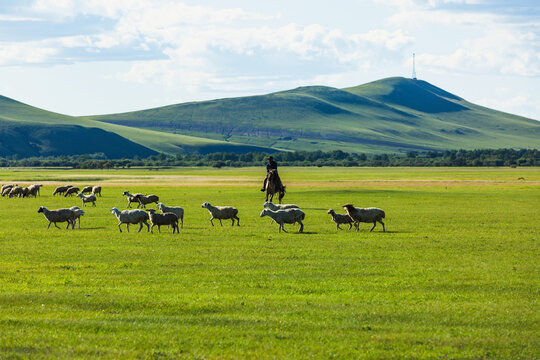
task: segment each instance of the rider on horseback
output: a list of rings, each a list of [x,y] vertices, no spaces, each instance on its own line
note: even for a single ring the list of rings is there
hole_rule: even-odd
[[[277,174],[277,162],[275,162],[272,156],[269,156],[267,160],[269,161],[266,164],[267,174],[264,180],[263,187],[261,190],[263,193],[266,189],[266,185],[268,180],[268,175],[271,169],[275,169],[275,170]]]

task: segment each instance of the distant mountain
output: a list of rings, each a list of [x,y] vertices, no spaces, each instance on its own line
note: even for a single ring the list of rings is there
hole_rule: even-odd
[[[538,148],[540,144],[540,122],[478,106],[424,81],[396,77],[384,79],[352,88],[342,89],[320,86],[310,86],[264,95],[186,103],[135,112],[89,117],[85,118],[113,124],[236,142],[289,150],[329,150],[340,149],[348,151],[369,153],[481,148],[520,147]]]
[[[321,86],[310,86],[264,95],[186,103],[127,113],[96,116],[72,117],[46,111],[0,96],[0,155],[18,154],[22,156],[58,154],[77,154],[103,152],[110,157],[146,156],[158,152],[174,154],[179,152],[188,153],[233,152],[295,150],[337,150],[371,153],[486,148],[540,148],[540,122],[478,106],[424,81],[396,77],[384,79],[355,87],[343,89]]]

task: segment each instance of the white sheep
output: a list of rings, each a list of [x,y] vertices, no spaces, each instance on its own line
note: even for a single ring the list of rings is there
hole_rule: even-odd
[[[271,202],[268,201],[263,204],[264,209],[265,208],[268,208],[274,211],[287,209],[294,208],[299,208],[299,206],[294,204],[274,204]],[[270,224],[274,223],[274,220],[272,219]]]
[[[265,202],[263,205],[264,208],[268,208],[274,211],[287,209],[296,208],[301,208],[297,205],[293,204],[274,204],[271,202]]]
[[[171,212],[167,212],[163,214],[159,214],[155,213],[155,209],[147,209],[152,226],[151,227],[151,233],[153,233],[153,227],[157,225],[158,227],[158,231],[160,234],[160,225],[171,225],[173,229],[173,235],[175,230],[179,233],[178,223],[178,219],[177,215]]]
[[[341,229],[339,225],[342,224],[349,224],[349,226],[348,230],[349,230],[353,227],[354,222],[348,214],[340,214],[336,213],[333,209],[329,209],[327,213],[331,215],[333,220],[336,224],[337,229]],[[357,226],[355,223],[355,227]]]
[[[85,206],[87,202],[92,202],[94,207],[95,205],[96,207],[95,202],[97,200],[95,195],[85,195],[81,193],[79,193],[78,192],[77,197],[81,198],[84,207]]]
[[[118,227],[120,232],[122,232],[121,228],[121,224],[125,223],[127,228],[127,232],[129,232],[129,224],[140,224],[140,227],[138,231],[139,233],[143,227],[143,224],[147,226],[147,231],[151,231],[148,222],[149,216],[147,212],[143,210],[139,209],[128,210],[124,210],[120,212],[115,206],[110,211],[119,220]]]
[[[184,209],[180,207],[168,207],[163,204],[161,202],[157,204],[158,209],[163,213],[170,212],[176,214],[178,218],[181,222],[181,228],[183,228]]]
[[[351,204],[345,204],[343,206],[351,218],[355,223],[356,230],[359,230],[358,222],[373,223],[373,227],[371,228],[370,233],[375,227],[378,221],[383,227],[383,233],[385,230],[385,225],[382,220],[385,216],[385,212],[381,209],[372,207],[368,208],[361,208],[355,207]]]
[[[94,186],[92,189],[92,194],[95,195],[99,194],[100,197],[102,197],[101,190],[102,192],[102,187],[100,186]]]
[[[80,217],[84,215],[84,211],[78,207],[76,206],[72,206],[74,207],[69,208],[69,210],[73,211],[75,215],[74,220],[75,222],[78,218],[78,227],[80,230]]]
[[[1,189],[1,196],[5,196],[8,195],[12,188],[18,185],[14,185],[10,184],[8,185],[3,185]]]
[[[51,223],[54,223],[55,227],[60,228],[55,224],[58,222],[68,222],[66,229],[69,228],[69,225],[72,225],[72,230],[74,227],[76,214],[72,210],[63,208],[64,209],[50,210],[49,211],[46,207],[42,206],[36,211],[39,213],[43,213],[45,217],[49,222],[47,229],[49,229]]]
[[[44,185],[40,184],[33,184],[28,187],[29,191],[29,195],[34,195],[32,196],[37,197],[37,195],[40,195],[40,188]]]
[[[140,193],[132,194],[128,191],[124,191],[123,194],[123,196],[126,196],[128,203],[127,208],[128,208],[132,207],[129,205],[133,202],[138,202],[138,196],[143,194]]]
[[[234,207],[228,206],[212,206],[210,203],[206,202],[202,204],[202,207],[207,209],[212,216],[210,220],[213,227],[213,219],[219,219],[221,227],[222,225],[222,219],[232,219],[232,226],[234,226],[235,218],[237,221],[237,225],[239,226],[238,210]]]
[[[283,231],[287,232],[284,228],[283,224],[285,223],[290,224],[299,223],[300,227],[299,232],[302,233],[303,231],[303,225],[302,220],[304,220],[305,216],[304,212],[298,208],[294,208],[274,211],[267,208],[260,212],[260,217],[268,216],[272,218],[275,222],[279,224],[279,232]]]

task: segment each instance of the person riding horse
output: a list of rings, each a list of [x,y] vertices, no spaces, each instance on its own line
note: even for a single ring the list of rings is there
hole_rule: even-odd
[[[268,176],[271,169],[275,170],[277,174],[277,169],[278,165],[277,162],[275,162],[272,156],[269,156],[267,160],[269,161],[266,164],[267,173],[265,178],[264,180],[263,187],[261,190],[263,193],[266,189],[266,185],[268,180]],[[279,175],[278,178],[279,180]]]

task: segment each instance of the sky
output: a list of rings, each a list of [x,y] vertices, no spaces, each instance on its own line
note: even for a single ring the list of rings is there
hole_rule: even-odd
[[[540,120],[540,0],[336,0],[332,1],[294,0],[43,0],[1,0],[0,5],[0,94],[34,106],[69,115],[88,115],[125,112],[191,101],[264,94],[309,85],[323,85],[341,88],[354,86],[393,76],[412,77],[412,54],[416,53],[416,73],[418,77],[476,104]]]

